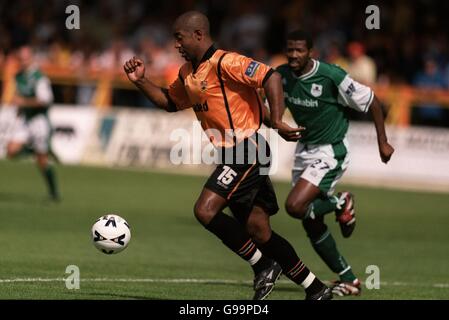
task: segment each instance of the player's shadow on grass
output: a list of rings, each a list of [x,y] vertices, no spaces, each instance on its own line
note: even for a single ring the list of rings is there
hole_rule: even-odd
[[[301,294],[304,294],[304,290],[301,287],[295,286],[293,283],[292,286],[288,287],[284,285],[283,286],[279,285],[275,287],[273,291],[280,292],[293,292]]]
[[[274,292],[291,292],[295,293],[304,294],[304,290],[300,287],[291,282],[292,283],[282,283],[276,284],[275,289],[274,287]],[[244,288],[249,288],[249,290],[252,290],[252,284],[244,283],[223,283],[205,282],[204,285],[208,285],[231,286]]]
[[[40,207],[41,206],[45,206],[45,207],[58,205],[61,203],[61,199],[56,200],[52,199],[48,196],[35,195],[31,194],[13,193],[8,193],[0,192],[0,203],[6,203],[24,204],[30,206]]]
[[[296,285],[292,282],[291,284],[281,283],[283,284],[276,284],[275,288],[274,288],[273,292],[291,292],[300,294],[304,294],[304,290],[300,287]],[[223,283],[205,282],[204,285],[215,286],[229,286],[236,287],[245,288],[248,290],[248,294],[251,295],[253,294],[252,284],[244,283]]]
[[[117,299],[115,298],[121,299],[144,300],[155,300],[153,301],[162,300],[169,300],[174,299],[176,300],[181,298],[175,297],[171,298],[167,297],[165,298],[153,297],[145,295],[132,295],[115,293],[99,292],[91,292],[89,293],[84,293],[85,296],[92,296],[92,300],[100,300]],[[252,288],[248,284],[242,283],[204,283],[204,285],[213,285],[215,286],[220,285],[239,287],[244,288],[248,288],[248,295],[249,293],[248,300],[252,294]],[[300,294],[304,292],[296,286],[289,287],[284,284],[275,287],[274,291],[283,292],[294,292]]]
[[[31,194],[17,193],[10,193],[0,192],[0,202],[9,203],[13,203],[34,204],[38,204],[42,203],[42,197],[36,196]]]

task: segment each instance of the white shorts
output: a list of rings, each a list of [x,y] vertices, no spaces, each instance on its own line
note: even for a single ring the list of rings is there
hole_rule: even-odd
[[[27,122],[23,116],[18,116],[16,120],[11,138],[11,142],[26,144],[30,144],[37,153],[48,153],[50,140],[51,130],[50,124],[47,116],[43,115],[37,115]]]
[[[349,153],[348,142],[345,137],[341,142],[324,145],[306,145],[298,142],[296,147],[294,165],[292,172],[292,182],[294,186],[301,177],[319,188],[323,194],[332,195],[335,189],[337,183],[341,178],[349,163]]]

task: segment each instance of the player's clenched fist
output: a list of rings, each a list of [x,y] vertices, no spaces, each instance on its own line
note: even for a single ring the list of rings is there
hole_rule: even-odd
[[[145,66],[142,60],[138,58],[134,57],[133,58],[125,62],[124,66],[124,70],[126,73],[130,81],[135,82],[144,79],[145,73]]]
[[[387,142],[382,142],[384,143],[379,144],[379,150],[382,162],[387,163],[390,159],[392,155],[394,152],[394,148]]]

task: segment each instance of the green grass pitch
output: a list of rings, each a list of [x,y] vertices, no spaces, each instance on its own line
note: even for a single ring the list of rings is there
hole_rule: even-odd
[[[214,236],[201,227],[192,214],[192,208],[206,178],[190,176],[138,171],[77,167],[57,167],[63,201],[57,204],[45,202],[45,185],[33,163],[0,161],[0,299],[250,299],[252,295],[252,272],[248,265],[223,246]],[[366,266],[375,265],[380,269],[380,289],[364,290],[359,299],[449,299],[449,194],[416,193],[340,185],[339,190],[350,189],[356,196],[357,227],[351,239],[342,239],[333,214],[325,217],[341,251],[363,283],[367,279]],[[91,242],[90,229],[95,219],[106,213],[116,213],[127,219],[132,229],[132,239],[128,248],[120,254],[109,256],[97,251]],[[313,251],[299,221],[290,218],[283,209],[272,219],[273,229],[290,240],[308,266],[323,280],[329,281],[336,278]],[[282,277],[269,299],[303,299],[305,292]],[[67,265],[79,266],[81,279],[79,290],[68,290],[65,285]],[[282,207],[290,187],[288,183],[274,183]]]

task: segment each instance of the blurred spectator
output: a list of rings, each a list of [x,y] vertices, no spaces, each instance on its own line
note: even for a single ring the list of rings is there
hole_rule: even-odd
[[[330,46],[327,52],[325,59],[328,63],[335,64],[339,66],[345,70],[348,71],[349,66],[349,62],[347,58],[344,57],[338,44],[339,43],[333,42]]]
[[[233,13],[225,23],[226,28],[222,28],[222,33],[221,37],[224,47],[238,51],[247,56],[253,56],[258,50],[264,46],[264,37],[268,23],[268,16],[261,13],[258,1],[253,0],[249,1],[234,2]]]
[[[95,52],[93,45],[88,42],[90,41],[85,41],[80,48],[72,54],[71,65],[74,70],[76,70],[76,73],[79,79],[79,83],[76,94],[76,104],[85,106],[86,105],[90,105],[95,91],[95,86],[88,79],[90,74],[100,70],[99,65],[99,53]]]
[[[424,62],[424,69],[417,74],[413,82],[416,87],[430,89],[441,89],[448,88],[442,71],[439,67],[436,61],[432,58],[427,58]],[[416,124],[427,125],[435,125],[442,126],[446,125],[447,120],[446,117],[447,112],[441,106],[433,104],[424,104],[418,106],[415,111],[414,121]]]
[[[139,27],[133,37],[133,41],[137,43],[141,43],[144,41],[151,41],[155,46],[159,47],[163,47],[172,40],[172,36],[169,23],[167,23],[167,20],[162,16],[149,15],[144,18],[143,24]]]
[[[0,68],[2,68],[5,58],[5,56],[3,52],[4,51],[0,51]]]
[[[417,1],[412,4],[405,0],[378,3],[381,10],[381,30],[367,30],[360,17],[365,16],[366,2],[362,1],[340,0],[336,6],[333,0],[285,0],[281,1],[259,0],[240,1],[236,0],[177,0],[155,1],[133,0],[78,0],[73,3],[79,6],[81,14],[81,30],[68,30],[63,27],[66,19],[65,8],[70,2],[59,0],[20,0],[10,1],[0,0],[0,65],[3,69],[1,60],[5,60],[9,53],[23,43],[31,43],[36,53],[37,61],[47,68],[57,71],[55,78],[64,80],[54,81],[56,102],[90,104],[97,85],[96,79],[110,72],[116,81],[122,79],[122,62],[134,54],[142,55],[147,63],[148,73],[164,86],[177,77],[177,70],[184,61],[173,47],[171,23],[182,11],[199,9],[211,17],[211,29],[219,46],[228,50],[235,50],[275,66],[285,62],[283,40],[288,31],[298,28],[307,29],[316,39],[314,57],[339,65],[361,82],[371,85],[381,83],[390,85],[415,83],[422,55],[431,54],[442,65],[447,64],[447,69],[441,68],[445,83],[449,83],[449,21],[445,16],[449,9],[449,2],[433,0]],[[147,100],[124,96],[122,92],[118,101],[129,104],[135,103],[140,106],[147,106]],[[132,91],[121,82],[120,91]],[[73,86],[69,91],[64,86]],[[361,42],[350,42],[357,39]]]
[[[288,61],[285,54],[283,53],[279,54],[276,54],[271,56],[271,58],[268,63],[271,67],[276,68],[281,65],[284,64],[286,64]]]
[[[375,63],[372,58],[366,55],[364,46],[359,42],[351,42],[348,46],[348,53],[350,58],[348,67],[347,72],[356,80],[364,84],[369,85],[373,85],[376,81],[377,73],[377,69]]]
[[[67,43],[65,43],[62,41],[54,41],[49,47],[47,52],[48,56],[47,58],[49,63],[50,63],[54,66],[61,67],[69,67],[70,65],[72,52]]]
[[[446,88],[449,89],[449,61],[447,61],[446,64],[444,71],[444,81],[446,85]],[[447,58],[449,58],[448,56]]]
[[[112,42],[109,48],[100,55],[99,60],[99,65],[101,69],[106,70],[113,73],[121,73],[123,69],[123,63],[128,60],[132,58],[135,54],[127,45],[123,39],[119,38],[115,38]]]

